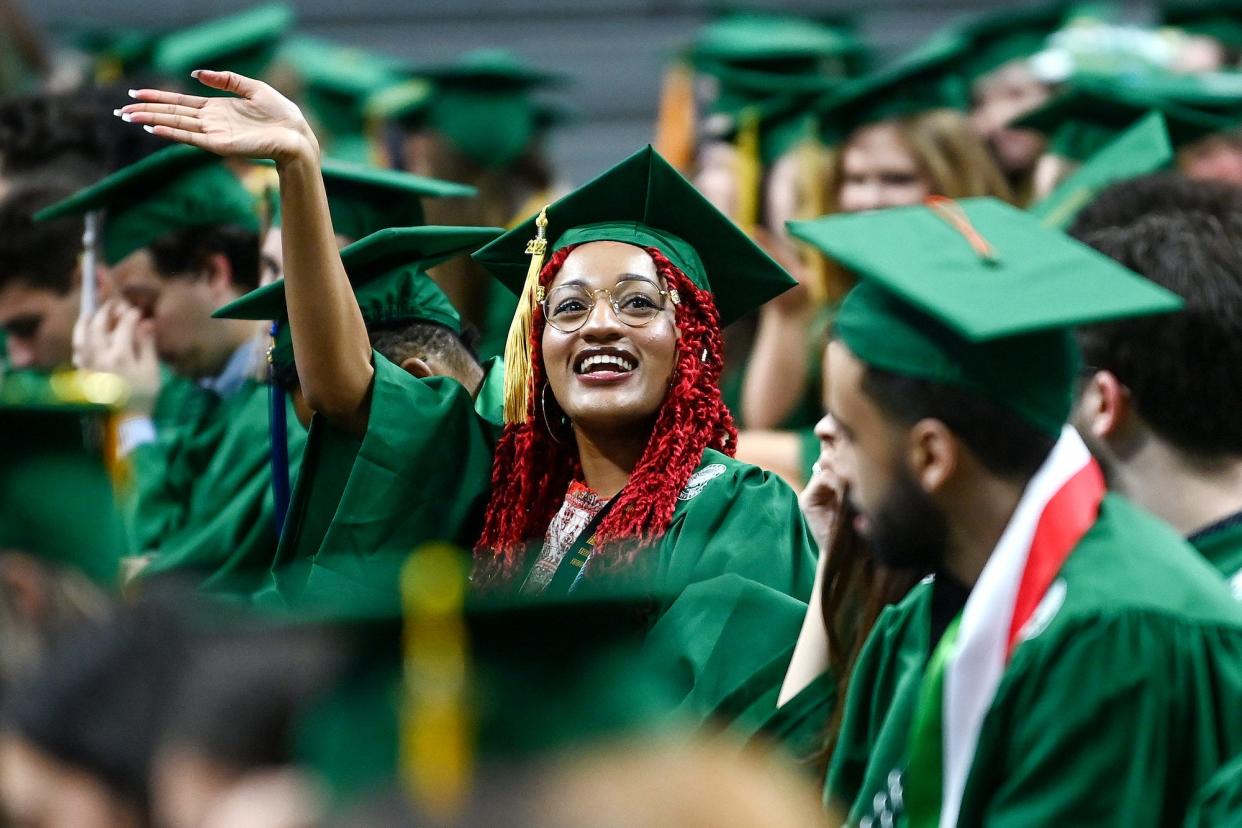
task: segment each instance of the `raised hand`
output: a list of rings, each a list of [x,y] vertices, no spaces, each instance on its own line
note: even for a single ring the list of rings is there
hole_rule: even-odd
[[[122,119],[140,125],[155,135],[201,148],[223,156],[272,159],[279,164],[308,158],[318,164],[318,144],[312,131],[297,106],[266,83],[231,72],[197,70],[191,75],[206,86],[232,93],[237,97],[204,97],[152,89],[133,90],[130,95],[142,103],[130,104],[116,111]]]

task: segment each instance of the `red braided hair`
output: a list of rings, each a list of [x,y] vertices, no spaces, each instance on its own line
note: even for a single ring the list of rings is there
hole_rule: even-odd
[[[677,290],[681,301],[675,308],[675,322],[681,334],[677,344],[676,364],[670,387],[660,408],[649,441],[619,498],[598,529],[596,551],[600,566],[593,564],[592,572],[619,568],[632,561],[637,552],[663,535],[671,521],[678,496],[701,461],[702,452],[709,447],[733,456],[738,434],[720,393],[719,381],[723,363],[723,339],[713,295],[697,286],[656,248],[645,248],[669,290]],[[541,544],[545,531],[562,504],[570,482],[582,472],[572,437],[550,433],[542,398],[546,377],[542,356],[542,339],[545,323],[541,307],[536,309],[532,331],[532,385],[525,422],[505,427],[494,456],[491,497],[475,553],[476,581],[483,586],[511,581],[524,571],[525,554],[530,543]],[[540,273],[540,285],[550,285],[573,248],[558,249]]]

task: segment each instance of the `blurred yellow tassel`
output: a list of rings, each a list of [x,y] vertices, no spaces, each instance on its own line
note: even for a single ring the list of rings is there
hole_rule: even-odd
[[[748,106],[740,115],[735,145],[737,152],[737,188],[738,198],[736,224],[749,235],[753,235],[758,220],[763,174],[760,153],[760,125],[758,112]]]
[[[531,339],[535,306],[539,299],[539,277],[542,270],[548,245],[546,231],[548,223],[545,206],[540,212],[536,221],[537,233],[535,238],[529,241],[525,252],[531,259],[513,320],[508,335],[504,355],[504,419],[507,424],[517,424],[526,421],[532,374],[532,360]]]
[[[818,143],[808,138],[797,148],[800,171],[799,180],[805,194],[804,202],[806,214],[798,218],[813,219],[826,213],[825,182],[826,170],[825,153]],[[807,289],[813,302],[820,305],[827,301],[828,287],[827,260],[823,255],[806,245],[801,245],[803,257],[807,264],[810,277],[807,284]]]
[[[688,174],[694,162],[695,144],[694,72],[686,63],[676,62],[669,67],[664,76],[657,117],[654,141],[655,149],[680,172]]]
[[[473,758],[472,720],[467,699],[468,681],[468,650],[463,613],[466,589],[466,566],[462,554],[447,544],[430,544],[415,551],[403,567],[400,582],[405,619],[404,642],[405,685],[400,744],[401,765],[407,790],[426,811],[442,820],[454,816],[463,804],[470,784]]]

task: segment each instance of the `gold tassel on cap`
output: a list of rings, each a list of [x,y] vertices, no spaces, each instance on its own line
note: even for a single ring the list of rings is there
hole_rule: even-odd
[[[753,107],[747,107],[739,116],[739,122],[735,144],[737,152],[737,184],[738,202],[736,209],[735,223],[749,235],[753,235],[758,221],[763,171],[760,156],[760,119]]]
[[[545,206],[540,212],[536,222],[537,232],[535,238],[529,241],[525,251],[531,258],[519,300],[517,309],[509,330],[504,355],[504,419],[506,424],[517,424],[526,421],[532,374],[532,358],[531,339],[535,304],[542,299],[542,290],[539,281],[548,245],[546,230],[548,223]]]

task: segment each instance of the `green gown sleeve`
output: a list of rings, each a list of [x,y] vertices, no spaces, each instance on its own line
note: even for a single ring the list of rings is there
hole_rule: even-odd
[[[1222,828],[1222,826],[1237,826],[1242,824],[1242,755],[1241,754],[1218,771],[1196,797],[1187,815],[1184,828]]]
[[[345,611],[352,604],[370,613],[385,605],[400,613],[397,575],[408,553],[428,542],[445,541],[469,552],[477,536],[490,489],[492,457],[499,427],[476,413],[474,399],[457,381],[443,377],[421,379],[410,375],[377,353],[370,415],[366,434],[360,439],[317,421],[310,462],[298,483],[291,514],[298,517],[283,537],[274,574],[289,601],[332,600]]]
[[[180,570],[203,575],[202,588],[234,594],[252,591],[270,569],[277,542],[271,470],[268,387],[250,381],[240,391],[223,401],[206,428],[190,436],[196,444],[187,453],[192,461],[179,470],[193,474],[184,499],[179,522],[154,542],[155,557],[143,574],[152,575]],[[306,437],[300,428],[288,429],[290,472],[295,475]]]
[[[700,470],[727,470],[695,491],[683,492],[681,506],[659,548],[658,575],[662,594],[676,595],[649,633],[649,646],[661,648],[661,663],[669,664],[685,694],[681,712],[694,722],[712,718],[729,725],[743,740],[768,727],[776,716],[775,695],[782,681],[803,620],[815,570],[815,550],[792,490],[775,476],[742,463],[714,464],[708,458]],[[771,703],[754,703],[763,694],[771,694]]]
[[[1224,762],[1242,748],[1242,634],[1237,626],[1211,626],[1135,609],[1076,623],[1043,646],[1017,649],[1009,675],[1025,676],[1007,688],[1004,681],[984,726],[963,800],[960,824],[993,826],[1084,825],[1160,826],[1180,824],[1196,792]]]

